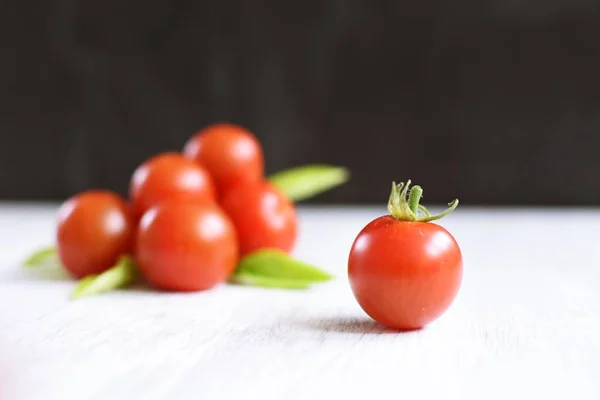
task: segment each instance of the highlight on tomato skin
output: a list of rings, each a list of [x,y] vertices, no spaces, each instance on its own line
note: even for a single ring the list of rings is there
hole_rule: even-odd
[[[454,301],[460,288],[463,274],[463,260],[460,248],[454,237],[443,227],[431,222],[448,214],[456,207],[458,201],[451,202],[448,210],[438,216],[432,216],[427,209],[419,204],[422,192],[420,187],[416,186],[409,192],[410,180],[406,184],[394,185],[388,206],[391,215],[380,216],[369,223],[359,232],[352,245],[348,260],[348,278],[353,293],[361,308],[371,317],[382,324],[394,329],[411,330],[422,328],[434,321],[444,314]]]
[[[141,273],[149,283],[160,289],[172,291],[196,291],[209,289],[227,280],[235,270],[239,255],[238,243],[234,226],[226,215],[216,203],[205,203],[165,202],[148,210],[143,216],[138,227],[135,250],[136,257]]]
[[[298,233],[298,218],[294,204],[287,198],[283,192],[268,181],[264,180],[257,183],[239,186],[225,194],[221,201],[221,206],[231,219],[237,231],[241,254],[243,256],[260,249],[269,248],[279,249],[288,253],[292,251],[295,245]]]
[[[216,200],[216,192],[212,178],[207,170],[178,153],[168,152],[153,156],[138,167],[134,172],[132,176],[129,189],[131,204],[135,216],[139,219],[146,210],[165,201],[200,202]]]
[[[220,195],[236,186],[255,183],[263,179],[264,171],[264,158],[262,146],[256,137],[247,129],[239,125],[228,123],[217,123],[208,126],[199,131],[186,142],[183,151],[184,156],[195,161],[208,170],[213,177],[217,190]]]
[[[57,250],[61,263],[70,274],[78,279],[88,275],[101,273],[113,266],[119,257],[132,251],[135,228],[134,219],[127,204],[123,198],[117,194],[106,190],[91,190],[76,195],[66,200],[60,207],[58,211],[58,225],[56,235]]]

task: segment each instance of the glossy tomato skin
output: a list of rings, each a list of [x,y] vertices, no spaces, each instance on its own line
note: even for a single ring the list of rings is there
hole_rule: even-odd
[[[256,137],[249,130],[234,124],[223,123],[211,125],[201,130],[188,140],[183,151],[185,156],[196,161],[210,172],[214,179],[218,192],[223,193],[233,187],[258,182],[263,178],[264,170],[264,157],[262,148]]]
[[[165,201],[203,202],[209,200],[215,200],[216,194],[212,178],[205,169],[180,154],[168,152],[154,156],[138,167],[133,174],[130,185],[130,196],[135,217],[140,218],[143,213],[150,208]]]
[[[277,188],[266,180],[254,184],[237,187],[225,194],[221,202],[222,207],[229,216],[236,228],[240,245],[241,254],[245,255],[261,248],[276,248],[286,252],[291,252],[296,242],[298,227],[298,219],[294,204]]]
[[[193,291],[206,290],[226,281],[234,271],[238,260],[238,245],[234,226],[217,204],[212,202],[193,203],[167,202],[152,208],[145,213],[140,222],[136,240],[136,256],[141,272],[150,283],[161,289],[175,291]]]
[[[422,328],[442,315],[453,302],[458,292],[462,279],[463,264],[461,251],[453,236],[441,226],[432,223],[396,221],[392,216],[383,216],[372,221],[359,233],[352,246],[349,258],[348,271],[351,288],[358,302],[365,312],[378,322],[395,329],[409,330]]]
[[[61,205],[58,212],[58,227],[56,236],[57,250],[62,263],[72,276],[79,278],[92,274],[98,274],[113,266],[119,257],[132,251],[135,229],[134,219],[126,202],[117,194],[107,191],[87,191],[70,198]]]

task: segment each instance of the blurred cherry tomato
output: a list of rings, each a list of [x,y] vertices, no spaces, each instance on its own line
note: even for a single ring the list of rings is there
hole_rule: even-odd
[[[404,194],[400,195],[398,190],[391,196],[389,209],[395,214],[377,218],[365,226],[355,239],[350,252],[348,264],[348,271],[351,287],[358,302],[366,313],[381,323],[395,329],[408,330],[421,328],[441,316],[453,302],[461,284],[463,265],[461,251],[453,236],[444,228],[428,221],[440,218],[456,208],[457,200],[446,212],[436,216],[430,216],[424,207],[418,209],[418,199],[411,202],[415,211],[409,211],[409,206]],[[426,215],[420,215],[418,210],[426,211]]]
[[[98,274],[112,267],[120,256],[131,252],[132,248],[135,229],[133,219],[127,204],[119,195],[108,191],[87,191],[72,197],[62,204],[58,211],[57,248],[60,259],[65,268],[75,277],[79,278],[92,274]]]
[[[238,247],[235,230],[230,220],[215,203],[207,202],[203,204],[166,202],[147,211],[141,219],[136,240],[136,255],[140,270],[147,280],[158,288],[177,291],[194,291],[208,289],[227,280],[234,271],[238,260]]]
[[[164,153],[153,157],[138,167],[133,174],[130,186],[130,196],[135,216],[138,218],[151,207],[165,201],[195,201],[202,202],[215,199],[215,191],[212,179],[207,171],[192,161],[176,153]]]
[[[186,157],[193,159],[208,169],[213,177],[219,194],[223,193],[234,186],[257,182],[262,179],[264,171],[264,160],[262,147],[254,135],[243,127],[232,124],[215,124],[201,130],[186,143],[183,152]]]
[[[254,184],[239,186],[231,190],[223,197],[221,205],[236,227],[242,256],[249,253],[262,248],[277,248],[289,253],[293,248],[297,237],[297,216],[294,205],[278,188],[266,181],[262,181]]]

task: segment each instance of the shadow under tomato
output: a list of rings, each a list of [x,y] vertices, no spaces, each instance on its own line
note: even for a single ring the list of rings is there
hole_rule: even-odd
[[[177,296],[189,296],[207,293],[211,293],[224,287],[225,287],[225,284],[220,284],[208,289],[195,289],[185,290],[167,289],[158,287],[146,281],[147,280],[140,279],[139,281],[127,287],[122,289],[131,292],[147,293],[160,294],[167,294]]]
[[[150,285],[145,281],[144,280],[140,280],[127,286],[127,287],[119,289],[121,290],[133,293],[156,293],[161,292],[160,290]]]
[[[323,317],[305,321],[304,325],[310,329],[319,330],[325,332],[334,332],[356,334],[364,334],[368,335],[410,333],[419,331],[422,329],[404,330],[391,329],[369,318],[351,317]]]

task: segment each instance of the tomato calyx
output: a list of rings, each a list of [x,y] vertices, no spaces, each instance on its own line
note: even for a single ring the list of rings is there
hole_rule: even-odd
[[[406,183],[402,182],[399,183],[393,182],[390,197],[388,203],[388,210],[393,217],[398,221],[417,222],[428,222],[440,219],[449,214],[458,206],[459,201],[456,199],[449,203],[447,209],[443,212],[436,215],[432,215],[425,206],[420,204],[420,200],[422,196],[423,190],[420,186],[416,185],[410,188],[411,182],[409,179]]]

